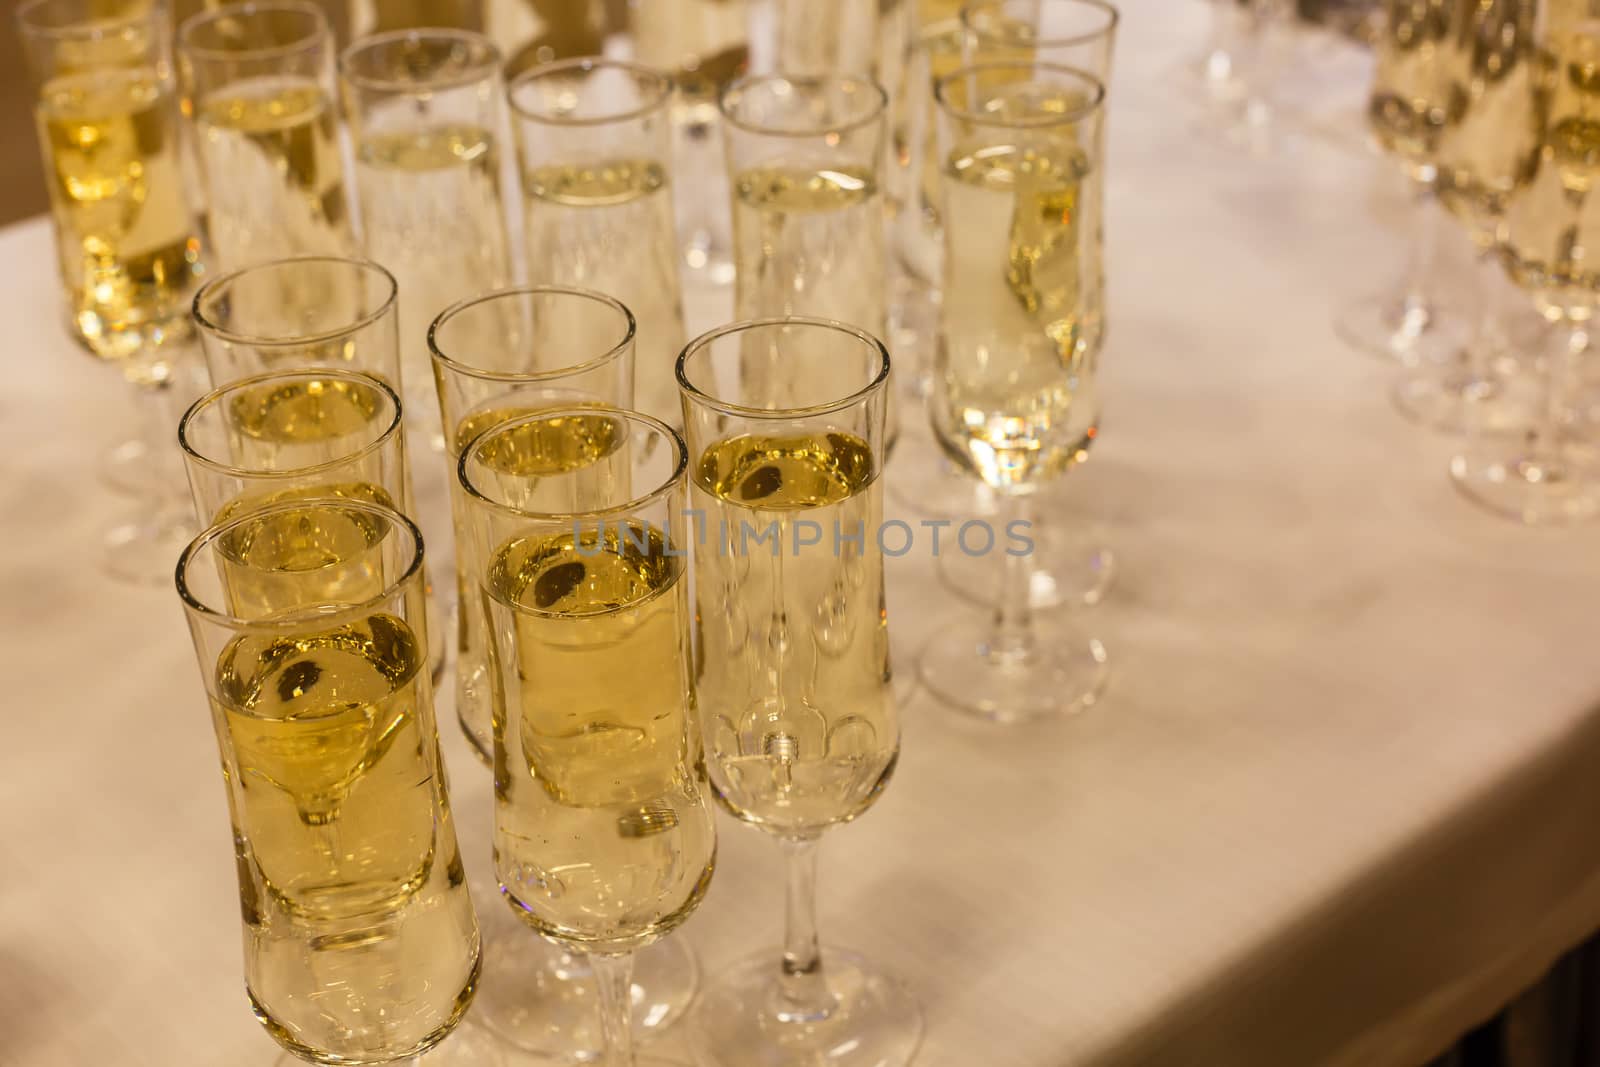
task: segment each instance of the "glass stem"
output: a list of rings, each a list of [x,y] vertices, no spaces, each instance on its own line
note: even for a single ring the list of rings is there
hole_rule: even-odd
[[[1431,182],[1412,180],[1413,222],[1397,333],[1413,337],[1427,328],[1434,314],[1429,289],[1437,257],[1440,233],[1438,210]]]
[[[633,1067],[634,1057],[631,1018],[631,997],[633,966],[633,953],[608,954],[595,952],[588,957],[596,980],[603,1042],[603,1067]]]
[[[995,610],[993,635],[988,655],[1014,661],[1027,656],[1033,651],[1034,643],[1031,602],[1032,559],[1030,555],[1003,551],[1001,584]],[[1031,527],[1031,508],[1025,496],[1003,495],[998,514],[1002,522],[1002,532],[1009,529],[1014,522],[1021,522]]]
[[[834,999],[827,986],[822,963],[816,917],[816,875],[819,838],[813,835],[780,838],[786,861],[786,921],[780,985],[780,1020],[786,1022],[811,1021],[826,1018],[833,1009]]]
[[[186,473],[177,439],[178,427],[186,408],[180,398],[173,376],[169,375],[160,381],[142,385],[140,391],[152,398],[141,405],[145,420],[142,436],[148,450],[148,461],[157,469],[160,494],[156,502],[157,508],[187,513],[189,496]]]

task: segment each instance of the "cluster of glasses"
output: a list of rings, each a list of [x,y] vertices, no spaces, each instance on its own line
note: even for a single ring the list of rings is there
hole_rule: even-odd
[[[198,534],[182,552],[176,576],[213,712],[234,826],[251,1008],[291,1057],[328,1064],[494,1059],[493,1043],[470,1027],[441,1045],[467,1013],[520,1049],[630,1065],[633,1043],[687,1014],[696,1059],[720,1065],[904,1065],[920,1043],[921,1011],[908,988],[857,955],[820,948],[813,905],[818,838],[870,808],[892,775],[901,743],[885,603],[884,488],[929,513],[998,515],[983,553],[945,553],[941,574],[993,616],[943,627],[920,659],[920,677],[941,700],[998,721],[1026,720],[1092,705],[1105,681],[1105,648],[1045,611],[1099,601],[1109,577],[1109,552],[1051,531],[1077,526],[1034,498],[1084,459],[1099,431],[1098,359],[1105,340],[1104,107],[1118,12],[1102,0],[979,0],[968,5],[786,0],[771,10],[773,73],[742,73],[754,53],[714,4],[639,5],[636,61],[587,56],[533,65],[508,81],[495,45],[472,30],[419,28],[371,35],[336,53],[321,8],[301,0],[218,5],[172,29],[162,0],[31,0],[19,13],[39,86],[38,109],[73,335],[139,381],[162,384],[183,341],[196,337],[211,388],[178,421]],[[699,906],[715,867],[713,801],[781,842],[788,864],[783,952],[722,969],[693,1012],[694,958],[666,937]],[[453,658],[456,717],[494,779],[494,868],[502,922],[474,910],[452,820],[431,695]],[[674,207],[674,147],[721,127],[727,211]],[[736,322],[686,343],[680,272],[717,282],[725,246]],[[447,471],[449,523],[422,540],[434,510],[415,489],[408,453]],[[894,394],[886,335],[905,356]],[[646,10],[680,12],[647,35]]]
[[[1449,471],[1464,496],[1491,512],[1529,524],[1572,522],[1600,516],[1600,426],[1597,422],[1587,326],[1600,293],[1600,259],[1587,254],[1600,214],[1588,193],[1600,171],[1594,134],[1600,125],[1600,8],[1567,0],[1386,0],[1368,122],[1380,147],[1398,162],[1415,189],[1419,222],[1406,280],[1388,292],[1347,309],[1335,324],[1347,341],[1403,365],[1393,396],[1402,413],[1423,426],[1455,434],[1463,441]],[[1437,204],[1463,225],[1479,257],[1477,290],[1453,301],[1438,292]],[[1506,277],[1525,295],[1513,303]]]

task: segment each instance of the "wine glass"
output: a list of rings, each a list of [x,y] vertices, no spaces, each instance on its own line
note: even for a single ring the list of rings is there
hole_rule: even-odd
[[[963,56],[966,63],[997,61],[1043,61],[1083,70],[1109,87],[1120,11],[1103,0],[981,0],[964,6],[961,15]],[[1040,488],[1036,498],[1018,502],[1030,518],[1035,518],[1028,593],[1031,606],[1037,610],[1069,606],[1094,606],[1104,598],[1116,576],[1116,557],[1080,504],[1066,498],[1053,482]],[[987,557],[957,552],[938,555],[937,570],[946,586],[974,603],[993,608],[999,592]],[[1096,257],[1092,312],[1085,318],[1093,332],[1086,342],[1098,352],[1104,345],[1107,319],[1103,257]],[[986,484],[951,468],[973,495],[966,513],[994,517],[1001,511],[998,499]],[[1105,167],[1106,120],[1102,113],[1095,155]],[[1104,246],[1104,213],[1098,204],[1089,213],[1100,225],[1099,246]],[[1105,187],[1103,173],[1095,195]]]
[[[467,445],[494,425],[543,409],[584,405],[628,408],[632,403],[635,323],[631,312],[616,299],[587,290],[545,285],[495,291],[451,306],[436,318],[428,333],[448,458],[453,471]],[[490,919],[485,938],[485,981],[475,1014],[488,1028],[521,1049],[548,1054],[595,1053],[602,1043],[593,1013],[594,975],[585,957],[532,940],[522,928]],[[494,759],[488,620],[476,591],[479,582],[465,548],[470,538],[467,494],[459,479],[452,476],[451,504],[457,553],[456,707],[458,720],[475,753],[491,767]],[[696,960],[681,937],[646,948],[640,955],[633,993],[635,1027],[645,1036],[656,1035],[680,1018],[695,992]],[[522,461],[539,462],[531,451]]]
[[[422,537],[410,519],[380,504],[358,499],[285,500],[241,512],[206,530],[183,552],[175,575],[212,711],[233,824],[244,938],[245,974],[251,1010],[275,1040],[295,1058],[325,1064],[379,1064],[408,1060],[431,1049],[455,1028],[471,1001],[479,970],[478,931],[458,849],[434,724],[427,649]]]
[[[900,725],[891,686],[881,525],[889,355],[880,342],[864,331],[825,319],[787,318],[735,323],[697,338],[680,355],[677,371],[693,473],[690,492],[699,630],[694,681],[707,767],[718,798],[733,815],[777,837],[788,860],[787,926],[782,953],[764,953],[723,970],[690,1017],[691,1043],[701,1063],[721,1067],[908,1064],[921,1039],[922,1010],[907,987],[855,954],[820,949],[815,918],[816,853],[822,832],[863,814],[883,791],[899,757]]]
[[[633,952],[664,937],[694,912],[709,885],[715,858],[715,823],[698,757],[690,688],[687,554],[671,542],[683,507],[684,445],[670,427],[645,415],[589,405],[548,409],[495,424],[464,447],[458,466],[470,533],[461,550],[469,559],[487,615],[494,669],[495,863],[502,894],[513,912],[536,932],[587,958],[594,973],[605,1064],[627,1067],[635,1064],[630,1008]]]
[[[399,307],[400,344],[408,421],[415,436],[436,450],[444,451],[426,341],[427,329],[437,309],[511,283],[510,248],[502,194],[502,153],[508,134],[499,51],[481,34],[455,29],[416,29],[391,32],[359,40],[344,51],[339,62],[343,109],[354,147],[354,182],[366,254],[395,274],[399,287],[410,296]]]
[[[990,624],[962,621],[943,628],[922,652],[921,679],[933,694],[948,703],[997,721],[1014,722],[1089,706],[1097,699],[1106,678],[1106,653],[1099,640],[1035,620],[1029,597],[1030,561],[1022,499],[1087,457],[1100,425],[1097,330],[1102,160],[1098,151],[1104,87],[1081,70],[1044,63],[1001,61],[962,68],[937,82],[941,152],[944,158],[945,275],[942,334],[929,409],[934,431],[947,452],[993,490],[1001,505],[999,519],[1006,534],[996,607]]]
[[[357,249],[347,202],[334,96],[334,43],[323,9],[308,0],[251,0],[198,13],[184,22],[177,37],[186,108],[194,126],[207,197],[210,252],[222,269],[234,269],[265,261],[305,255],[345,256]]]
[[[1580,365],[1592,360],[1589,329],[1600,290],[1600,261],[1587,250],[1600,245],[1600,205],[1591,196],[1600,168],[1584,137],[1600,118],[1600,28],[1583,12],[1549,9],[1536,27],[1534,45],[1543,53],[1535,148],[1525,160],[1505,206],[1502,258],[1513,281],[1529,293],[1544,316],[1559,329],[1544,358],[1539,406],[1527,431],[1510,439],[1480,432],[1452,462],[1451,473],[1458,488],[1471,500],[1491,512],[1529,524],[1548,524],[1589,520],[1600,514],[1600,457],[1581,420],[1570,419]]]
[[[112,456],[155,468],[144,478],[154,496],[139,516],[108,531],[104,566],[112,576],[131,582],[165,582],[171,559],[195,533],[184,510],[181,481],[168,436],[177,414],[180,358],[193,334],[187,308],[202,271],[197,221],[185,195],[178,135],[179,114],[170,54],[170,9],[160,0],[24,0],[15,13],[27,63],[47,184],[68,333],[90,355],[114,366],[149,399],[149,430],[134,444],[121,446]]]
[[[1462,321],[1442,307],[1434,292],[1439,231],[1435,187],[1438,174],[1436,159],[1440,135],[1449,121],[1448,82],[1448,42],[1457,0],[1384,0],[1384,20],[1376,44],[1376,71],[1368,105],[1368,125],[1379,147],[1396,160],[1409,180],[1415,202],[1413,232],[1403,281],[1344,308],[1334,321],[1337,333],[1352,346],[1409,365],[1448,361],[1465,340]]]
[[[1395,401],[1402,412],[1423,426],[1453,432],[1495,432],[1522,427],[1528,414],[1505,378],[1508,348],[1498,251],[1506,202],[1525,163],[1537,147],[1536,92],[1540,63],[1533,41],[1536,0],[1462,0],[1455,7],[1448,48],[1454,56],[1445,64],[1450,112],[1437,144],[1437,188],[1440,202],[1464,224],[1479,253],[1476,311],[1471,337],[1445,361],[1407,368],[1395,387]]]
[[[599,58],[583,58],[541,65],[512,80],[508,92],[515,120],[521,165],[528,282],[541,285],[573,285],[602,291],[624,302],[637,319],[640,339],[635,361],[636,407],[671,424],[678,418],[671,376],[672,361],[684,338],[677,237],[673,215],[671,184],[671,78],[649,67]]]

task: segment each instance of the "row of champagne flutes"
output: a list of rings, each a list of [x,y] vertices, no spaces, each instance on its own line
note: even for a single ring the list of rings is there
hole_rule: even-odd
[[[218,393],[184,421],[192,471],[203,468],[199,413],[220,408],[240,420],[257,401],[279,396],[270,406],[280,414],[243,423],[221,435],[229,445],[265,439],[273,489],[264,496],[240,482],[220,498],[203,496],[193,476],[202,522],[218,522],[196,544],[183,569],[204,670],[214,672],[212,687],[225,759],[242,760],[241,752],[257,762],[229,766],[236,824],[266,803],[266,849],[283,860],[281,872],[250,867],[254,846],[240,860],[249,937],[264,901],[294,921],[334,916],[341,930],[286,927],[309,946],[311,964],[252,939],[267,980],[306,981],[312,1005],[334,1002],[323,985],[359,992],[364,979],[382,971],[378,1001],[407,985],[405,947],[368,922],[375,898],[383,911],[405,903],[361,883],[366,864],[395,861],[388,819],[351,817],[347,799],[371,781],[409,725],[385,708],[398,681],[406,708],[426,704],[416,662],[430,629],[405,585],[420,588],[421,544],[406,549],[406,529],[385,507],[406,511],[413,496],[375,473],[327,480],[324,459],[308,460],[301,437],[358,438],[357,452],[375,461],[389,447],[404,449],[397,425],[405,406],[393,385],[415,379],[402,370],[401,349],[419,343],[399,318],[391,274],[375,265],[328,257],[273,262],[244,269],[207,285],[194,302],[213,382],[226,392],[243,374],[256,392],[224,402]],[[777,983],[757,981],[762,969],[732,971],[707,998],[699,1034],[720,1062],[789,1062],[784,1056],[824,1055],[838,1062],[901,1062],[916,1044],[915,1008],[892,982],[845,958],[823,965],[809,907],[816,828],[854,817],[880,790],[892,767],[899,736],[891,706],[880,702],[888,679],[879,541],[874,536],[887,438],[871,398],[884,396],[885,356],[854,393],[827,403],[850,373],[852,336],[870,370],[881,318],[869,330],[814,324],[832,343],[792,341],[798,323],[735,327],[688,349],[685,368],[699,346],[727,353],[729,382],[715,390],[693,386],[693,371],[680,371],[689,402],[663,413],[683,421],[695,477],[709,486],[709,504],[748,508],[788,532],[797,511],[835,508],[862,536],[777,557],[775,574],[754,566],[745,552],[714,555],[699,564],[700,583],[723,585],[708,612],[717,630],[701,625],[696,686],[709,676],[715,697],[701,702],[701,725],[716,793],[738,815],[773,830],[791,853],[790,930]],[[1049,62],[1040,25],[1016,16],[1004,23],[1003,52],[963,54],[980,63],[945,73],[927,84],[939,104],[940,212],[947,226],[944,289],[960,298],[948,300],[931,373],[927,376],[931,418],[942,450],[1012,503],[1083,458],[1097,429],[1098,397],[1093,384],[1103,334],[1100,201],[1103,174],[1102,83],[1086,71]],[[883,269],[860,276],[846,254],[813,278],[794,280],[822,243],[796,228],[793,247],[803,255],[771,255],[794,218],[854,207],[880,189],[886,93],[863,75],[756,78],[728,88],[721,99],[731,124],[730,145],[749,133],[753,145],[782,145],[752,154],[756,223],[777,245],[751,245],[769,260],[741,273],[740,313],[794,315],[814,310],[789,304],[837,273],[883,293]],[[552,750],[540,750],[538,715],[514,708],[506,665],[534,638],[518,623],[522,606],[541,618],[568,610],[574,627],[607,612],[559,602],[593,591],[579,571],[552,564],[498,600],[488,563],[514,538],[487,547],[472,533],[470,500],[455,502],[459,566],[463,568],[460,712],[499,774],[519,752],[544,794],[563,773]],[[572,150],[551,183],[580,202],[562,207],[627,207],[666,190],[618,146],[635,151],[653,135],[632,124],[659,114],[659,104],[637,105],[640,94],[658,100],[667,80],[656,72],[594,59],[542,71],[562,87],[553,91],[552,147]],[[1037,641],[1028,624],[1027,570],[1007,562],[1009,597],[997,620],[998,636],[959,633],[925,661],[951,671],[927,677],[940,694],[999,718],[1020,718],[1078,704],[1097,690],[1104,656],[1093,645],[1063,674],[1056,644]],[[434,322],[431,335],[442,437],[460,475],[472,449],[502,434],[492,425],[467,432],[466,415],[452,407],[449,382],[461,377],[507,393],[548,384],[542,358],[613,352],[609,346],[539,335],[550,318],[531,309],[508,317],[501,299],[526,304],[548,289],[468,299]],[[534,464],[537,487],[572,472],[625,467],[635,453],[644,461],[673,451],[635,418],[585,409],[531,416],[489,459]],[[615,216],[574,210],[539,262],[571,263],[569,252],[591,232],[604,238],[598,262],[632,263],[664,248],[673,257],[671,237],[620,238]],[[650,732],[580,728],[577,757],[624,766],[604,745],[654,743]],[[373,382],[327,378],[272,382],[254,372],[300,373],[316,364],[377,371]],[[558,873],[537,865],[499,873],[503,886],[522,881],[549,895],[567,892]],[[399,530],[393,586],[374,591],[377,534]],[[614,825],[646,841],[671,819],[647,804]],[[1108,66],[1114,11],[1097,32],[1068,35],[1061,45],[1101,50]],[[497,502],[523,519],[565,521],[585,512]],[[638,326],[640,368],[627,374],[628,404],[638,404],[651,376],[642,369],[646,326]],[[195,593],[193,559],[210,553],[219,582],[208,595]],[[340,627],[298,635],[276,625],[292,615],[307,624],[340,615]],[[664,594],[635,582],[627,604],[606,603],[636,614]],[[278,1035],[304,1055],[315,1020],[286,1025]],[[458,883],[453,845],[441,837],[425,850]],[[431,1040],[464,1006],[457,995],[413,1045]],[[696,393],[715,411],[720,439],[695,425]],[[586,182],[621,179],[628,188],[585,201]],[[495,626],[495,603],[529,593],[535,603],[510,604],[510,624]],[[873,216],[857,213],[882,262],[881,227]],[[474,704],[470,690],[474,650],[488,697]],[[403,602],[376,624],[370,611],[379,594]],[[619,418],[657,444],[626,449],[604,441],[634,440]],[[472,415],[508,396],[467,394]],[[435,777],[435,826],[445,826],[442,777]],[[548,917],[541,930],[569,941],[584,940]],[[624,686],[619,671],[598,671],[605,694]],[[782,306],[744,305],[744,293],[770,294]],[[377,963],[361,955],[320,956],[324,950],[371,948]],[[418,765],[438,765],[427,742],[416,743]],[[439,288],[422,284],[423,307],[442,303]],[[618,405],[616,397],[580,392],[585,404]],[[219,462],[229,479],[246,469],[232,455]],[[827,359],[828,374],[801,373],[807,361]],[[410,893],[427,882],[413,869],[401,888]],[[612,844],[605,834],[579,835],[592,848]],[[622,550],[619,577],[642,561]],[[681,572],[643,568],[667,585]],[[103,259],[129,274],[115,246]],[[349,428],[387,425],[389,438]],[[289,43],[264,49],[269,55],[296,51]],[[617,968],[600,984],[615,994]],[[775,1040],[790,1051],[755,1052]],[[527,699],[543,701],[543,677]],[[611,1008],[626,1008],[626,997],[610,995]],[[136,221],[145,200],[127,205]],[[779,332],[753,341],[750,330]]]
[[[727,973],[708,997],[694,1032],[706,1063],[810,1062],[848,1044],[837,1062],[906,1063],[920,1038],[920,1014],[906,990],[849,956],[820,961],[808,898],[817,835],[862,813],[883,789],[898,756],[899,723],[889,685],[882,563],[868,533],[879,511],[889,357],[879,341],[834,322],[786,318],[722,328],[687,346],[678,363],[685,433],[631,410],[636,323],[623,304],[591,291],[545,287],[500,291],[446,310],[430,330],[445,418],[467,441],[456,460],[457,571],[473,593],[462,600],[494,671],[495,864],[502,895],[536,932],[587,954],[595,969],[608,1062],[630,1063],[630,952],[672,931],[700,903],[716,854],[705,775],[726,808],[781,838],[796,865],[790,913],[800,924],[779,967],[762,957]],[[248,984],[256,1014],[293,1055],[318,1062],[385,1063],[426,1051],[460,1021],[479,979],[479,945],[433,730],[421,535],[395,506],[411,500],[399,397],[379,376],[347,368],[394,355],[394,294],[341,328],[326,320],[304,335],[271,314],[202,335],[209,361],[238,360],[242,348],[279,363],[292,344],[310,361],[336,343],[343,364],[244,376],[198,400],[179,428],[197,511],[214,522],[185,552],[177,577],[212,702],[238,844]],[[858,531],[840,553],[823,544],[782,556],[739,553],[736,540],[695,539],[692,515],[703,531],[776,524],[785,542],[795,522],[833,520]],[[701,626],[691,628],[687,568],[694,559]],[[307,270],[317,262],[301,258],[247,271]],[[341,261],[344,270],[382,277],[375,264]]]
[[[1600,269],[1587,251],[1598,218],[1588,193],[1600,169],[1594,133],[1600,129],[1600,14],[1589,3],[1560,0],[1387,0],[1367,118],[1379,145],[1399,163],[1416,192],[1419,225],[1409,275],[1397,290],[1348,309],[1337,322],[1343,337],[1404,365],[1393,395],[1400,410],[1421,425],[1462,437],[1449,473],[1464,496],[1493,513],[1531,524],[1577,521],[1600,515],[1600,477],[1587,326],[1600,291]],[[1466,294],[1445,294],[1437,280],[1437,204],[1462,223],[1479,256],[1477,287]],[[1507,277],[1523,295],[1508,300]]]

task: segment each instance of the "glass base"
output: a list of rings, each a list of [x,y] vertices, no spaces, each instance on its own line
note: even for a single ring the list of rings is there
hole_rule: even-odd
[[[114,579],[130,584],[150,587],[171,586],[179,557],[198,532],[198,527],[187,514],[162,511],[152,515],[131,516],[106,531],[103,543],[103,568]]]
[[[823,969],[835,1006],[824,1018],[784,1019],[778,989],[780,957],[776,949],[725,970],[714,985],[707,989],[689,1023],[689,1041],[697,1062],[706,1067],[899,1067],[910,1063],[920,1044],[924,1020],[920,1004],[909,988],[854,954],[828,949],[823,950]]]
[[[1526,405],[1518,401],[1505,382],[1497,378],[1474,376],[1459,368],[1420,367],[1408,371],[1394,387],[1392,398],[1399,411],[1409,420],[1425,428],[1447,433],[1466,433],[1501,434],[1527,428],[1532,416]]]
[[[113,490],[125,495],[148,500],[153,494],[171,491],[167,480],[172,473],[167,464],[158,461],[152,456],[150,446],[138,437],[130,437],[107,450],[102,459],[100,471],[105,484]]]
[[[1469,327],[1465,318],[1445,307],[1435,304],[1424,307],[1409,307],[1400,299],[1386,294],[1366,298],[1346,307],[1334,320],[1335,331],[1346,343],[1362,351],[1409,366],[1446,363],[1452,359],[1468,341]]]
[[[439,1044],[423,1055],[395,1062],[395,1067],[512,1067],[513,1060],[501,1043],[481,1028],[464,1021]],[[275,1063],[274,1067],[301,1067],[308,1061],[286,1052]]]
[[[590,965],[581,955],[564,952],[507,916],[507,922],[485,932],[483,974],[473,1007],[473,1018],[501,1039],[525,1051],[586,1062],[600,1059],[601,1041],[596,990]],[[650,1041],[682,1017],[698,987],[698,966],[693,953],[683,938],[671,937],[636,953],[631,998],[636,1041]]]
[[[1000,723],[1015,723],[1080,712],[1095,705],[1103,691],[1109,674],[1107,653],[1101,641],[1056,623],[1034,620],[1031,651],[1006,655],[990,647],[994,635],[992,620],[986,618],[960,622],[944,628],[924,649],[919,662],[923,684],[934,697],[960,710]]]
[[[1568,443],[1551,456],[1490,454],[1477,450],[1454,457],[1449,471],[1458,490],[1476,505],[1492,513],[1530,525],[1557,525],[1588,521],[1600,516],[1600,456],[1587,447]]]
[[[1048,521],[1036,521],[1030,533],[1034,542],[1029,578],[1030,607],[1039,610],[1078,606],[1089,607],[1101,602],[1116,577],[1116,556],[1081,527],[1059,526]],[[998,587],[997,562],[995,554],[972,556],[957,549],[940,554],[937,564],[938,573],[945,586],[972,603],[993,608]]]

